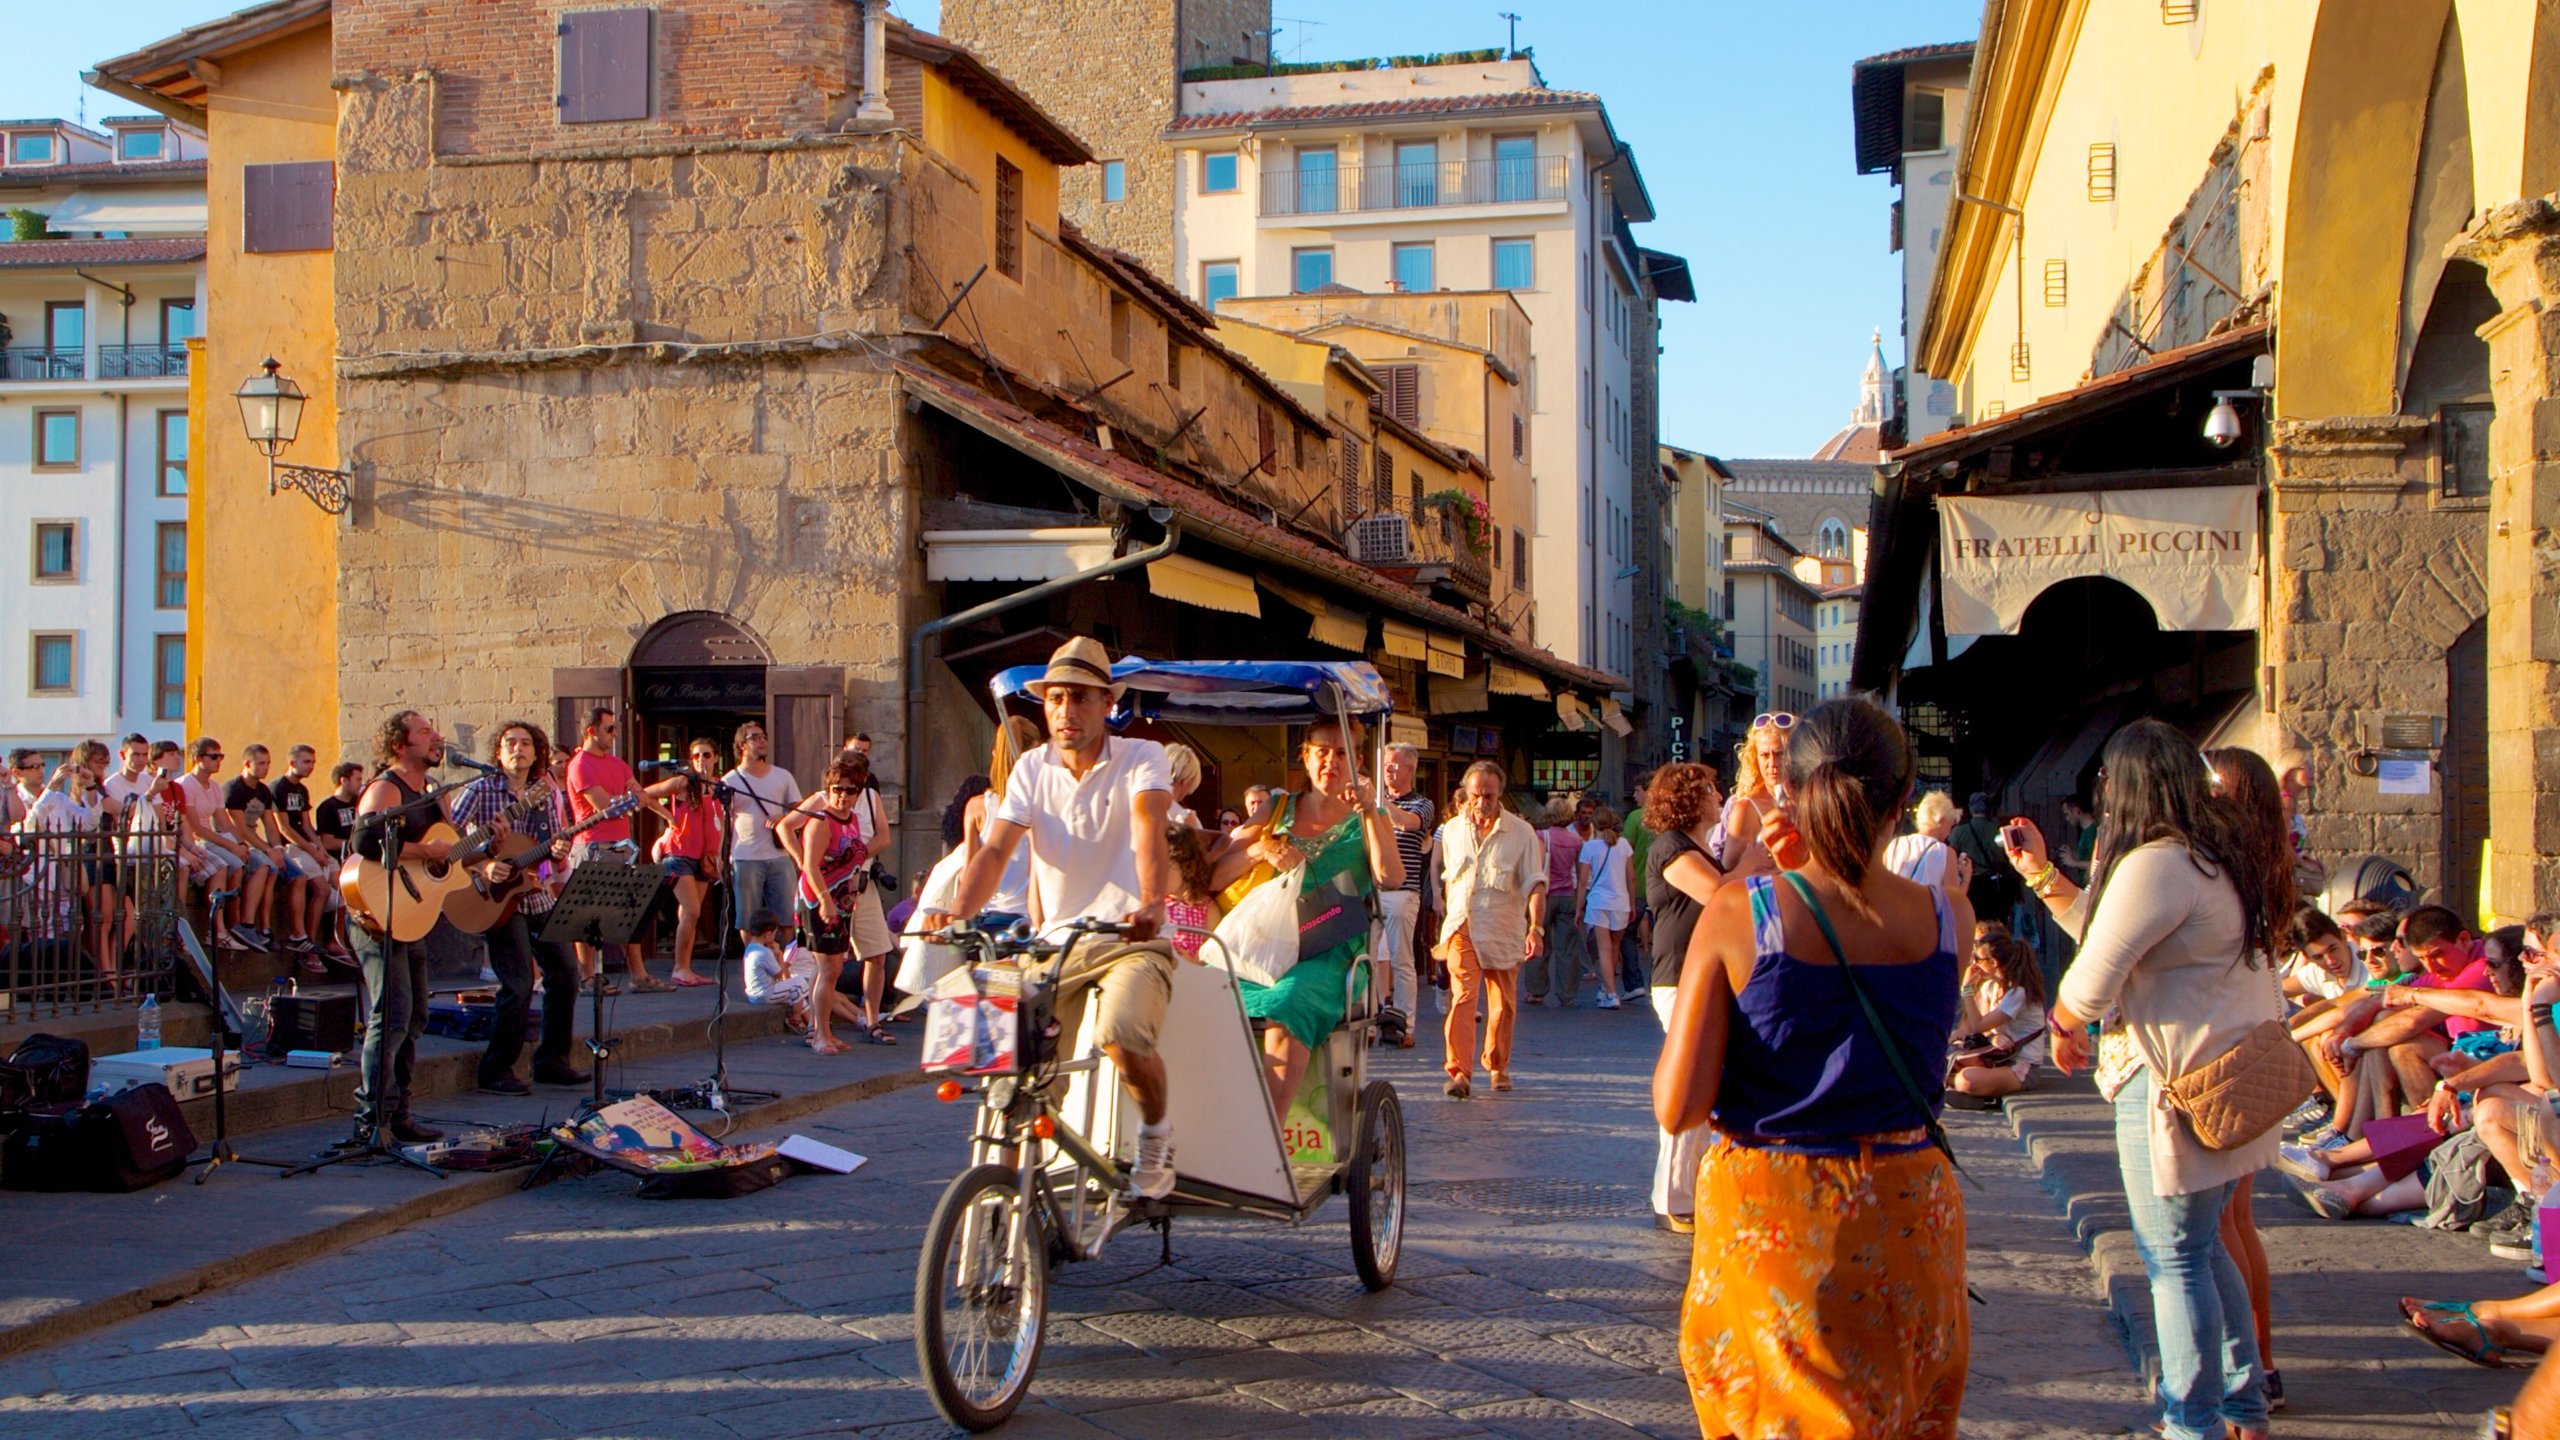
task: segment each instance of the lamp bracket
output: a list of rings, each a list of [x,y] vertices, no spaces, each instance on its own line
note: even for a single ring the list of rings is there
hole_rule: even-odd
[[[270,458],[270,495],[284,489],[298,490],[323,512],[332,515],[341,515],[348,509],[348,484],[351,472],[310,466],[277,464]]]

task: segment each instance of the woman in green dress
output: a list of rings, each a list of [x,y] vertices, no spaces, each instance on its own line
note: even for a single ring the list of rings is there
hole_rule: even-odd
[[[1229,848],[1212,878],[1224,888],[1263,865],[1278,873],[1306,866],[1302,884],[1309,893],[1332,884],[1366,916],[1369,896],[1402,885],[1404,873],[1392,826],[1372,788],[1357,772],[1363,729],[1356,720],[1313,727],[1300,748],[1307,787],[1282,798],[1269,822],[1247,843]],[[1286,1117],[1313,1049],[1343,1019],[1350,968],[1368,954],[1368,926],[1362,922],[1353,933],[1313,954],[1305,954],[1275,985],[1237,982],[1246,1014],[1270,1022],[1264,1034],[1266,1073],[1276,1116]]]

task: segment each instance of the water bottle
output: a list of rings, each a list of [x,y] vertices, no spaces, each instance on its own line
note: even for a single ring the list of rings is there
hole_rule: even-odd
[[[137,1050],[153,1050],[161,1047],[161,1012],[155,995],[146,997],[137,1016]]]

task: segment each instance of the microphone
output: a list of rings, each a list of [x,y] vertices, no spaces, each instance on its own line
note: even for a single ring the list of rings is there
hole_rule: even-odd
[[[693,771],[683,762],[668,760],[644,760],[637,767],[642,773],[652,773],[664,776],[684,776],[706,784],[712,783],[707,778]]]
[[[450,766],[456,765],[464,767],[484,775],[493,775],[502,773],[497,766],[448,750],[443,757],[443,764]]]

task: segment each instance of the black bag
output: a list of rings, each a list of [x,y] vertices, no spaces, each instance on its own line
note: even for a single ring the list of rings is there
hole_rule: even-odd
[[[0,1147],[0,1185],[11,1190],[129,1192],[150,1187],[181,1174],[196,1142],[174,1096],[164,1085],[147,1082],[92,1105],[39,1106],[28,1111],[18,1129]]]
[[[86,1096],[90,1069],[90,1047],[81,1039],[39,1033],[22,1042],[5,1060],[0,1060],[0,1125],[6,1124],[6,1117],[34,1106],[76,1104]]]

